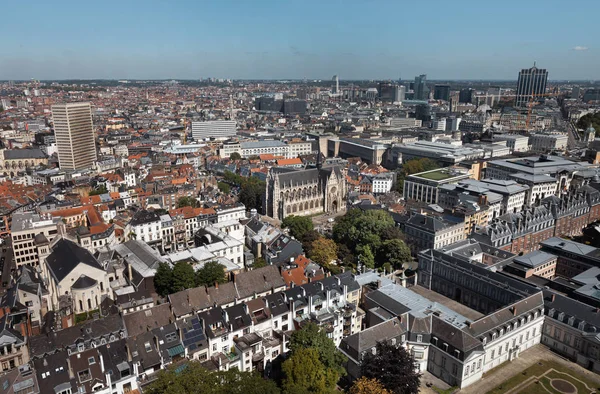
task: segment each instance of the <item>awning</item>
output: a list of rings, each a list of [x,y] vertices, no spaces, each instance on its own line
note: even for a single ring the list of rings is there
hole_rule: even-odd
[[[174,347],[168,349],[168,353],[170,357],[172,357],[183,354],[185,350],[184,349],[183,344],[182,346],[181,344]]]

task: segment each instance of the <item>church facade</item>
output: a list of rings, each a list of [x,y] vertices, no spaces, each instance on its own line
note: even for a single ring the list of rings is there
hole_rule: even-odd
[[[264,214],[271,217],[281,220],[290,215],[303,216],[322,213],[333,213],[346,209],[346,198],[347,192],[346,179],[341,166],[322,166],[318,162],[316,168],[296,169],[274,167],[270,169],[266,182],[266,193],[264,207]]]

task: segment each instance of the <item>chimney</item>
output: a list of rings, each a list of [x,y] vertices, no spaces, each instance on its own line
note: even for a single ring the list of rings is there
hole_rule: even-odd
[[[551,298],[551,302],[554,302],[555,300],[555,294],[552,294]]]
[[[511,309],[512,309],[513,316],[516,316],[517,314],[516,307],[512,307]]]
[[[377,287],[378,289],[381,288],[382,284],[382,282],[379,278],[379,280],[377,280]]]
[[[215,282],[215,287],[214,285],[215,289],[217,289],[219,288],[219,283],[217,282]]]

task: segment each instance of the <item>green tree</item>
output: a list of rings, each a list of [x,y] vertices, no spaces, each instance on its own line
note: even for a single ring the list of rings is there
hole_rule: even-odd
[[[419,159],[415,159],[409,160],[403,163],[402,168],[398,171],[396,187],[397,191],[401,194],[403,193],[404,181],[408,175],[433,170],[439,168],[437,162],[427,158],[423,158]]]
[[[161,262],[158,266],[154,278],[154,283],[155,289],[158,294],[162,296],[166,296],[171,293],[173,285],[173,272],[169,264],[165,262]]]
[[[240,154],[238,152],[235,152],[231,153],[229,158],[232,160],[240,160],[242,158]]]
[[[259,257],[257,258],[256,258],[252,266],[253,269],[261,268],[267,266],[267,264],[264,258],[263,257]]]
[[[108,193],[108,191],[105,185],[103,184],[101,185],[95,189],[89,192],[89,196],[99,195]]]
[[[230,185],[224,182],[218,182],[218,184],[217,184],[220,191],[225,194],[229,194],[231,192],[231,188]]]
[[[411,251],[405,242],[400,239],[391,239],[383,242],[382,247],[383,260],[391,264],[394,269],[401,269],[403,263],[407,262],[412,261]]]
[[[371,269],[375,268],[375,257],[371,249],[368,245],[361,247],[360,256],[359,254],[360,263],[366,267]]]
[[[292,353],[292,356],[283,363],[282,368],[285,375],[283,382],[284,393],[289,394],[303,393],[332,394],[339,379],[338,373],[333,369],[325,367],[319,358],[319,354],[317,350],[313,348],[302,348]]]
[[[301,240],[308,231],[314,230],[314,226],[312,220],[307,217],[291,215],[286,217],[281,223],[281,227],[289,229],[290,235],[299,240]]]
[[[344,366],[347,360],[345,356],[337,349],[333,341],[329,338],[324,330],[313,322],[310,322],[301,329],[293,332],[290,339],[289,348],[293,354],[301,349],[312,348],[316,350],[318,354],[320,362],[327,368],[331,369],[341,376],[345,376],[346,372]]]
[[[374,210],[364,211],[353,209],[341,218],[337,222],[333,229],[333,238],[336,242],[345,244],[353,253],[358,254],[366,246],[370,247],[372,252],[376,255],[381,245],[381,239],[380,235],[385,228],[394,227],[395,223],[389,212],[381,210]]]
[[[376,345],[376,353],[366,352],[361,363],[361,372],[364,377],[371,379],[376,379],[388,390],[395,394],[418,394],[420,385],[420,374],[416,372],[414,367],[415,361],[413,356],[405,350],[403,346],[395,346],[387,342],[381,342]]]
[[[322,237],[313,242],[311,245],[311,252],[309,257],[318,264],[322,266],[328,265],[331,261],[337,259],[337,247],[336,243],[332,240]]]
[[[143,389],[145,394],[266,394],[277,394],[281,392],[273,381],[265,380],[255,373],[247,372],[242,372],[236,369],[231,369],[228,371],[209,371],[202,367],[200,363],[196,361],[187,361],[183,370],[178,370],[179,365],[173,365],[159,372],[156,380]]]
[[[178,199],[177,204],[177,208],[182,208],[188,206],[192,207],[193,208],[198,208],[200,204],[199,203],[196,199],[188,196],[183,196]]]
[[[581,129],[586,130],[590,125],[593,126],[597,133],[600,133],[600,112],[597,112],[593,114],[587,114],[581,117],[578,121],[576,125],[579,129]]]
[[[203,267],[198,270],[196,274],[196,284],[199,286],[212,286],[216,283],[226,283],[225,270],[225,266],[215,261],[211,261],[206,263]]]
[[[320,233],[315,230],[310,230],[304,234],[301,241],[302,243],[303,249],[306,255],[310,256],[312,252],[312,243],[318,239],[319,239],[323,236]]]
[[[173,270],[173,277],[172,292],[177,292],[186,289],[191,288],[195,286],[195,275],[193,267],[187,262],[183,261],[179,261],[174,265]]]

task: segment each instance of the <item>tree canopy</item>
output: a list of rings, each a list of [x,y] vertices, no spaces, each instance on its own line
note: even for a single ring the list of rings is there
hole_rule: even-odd
[[[200,205],[198,201],[194,198],[187,196],[183,196],[178,199],[177,204],[177,208],[182,208],[188,206],[189,206],[193,208],[198,208]]]
[[[230,185],[224,182],[218,182],[217,184],[220,191],[225,194],[229,194],[231,192],[231,188]]]
[[[427,158],[422,158],[420,159],[415,159],[409,160],[403,163],[401,168],[398,172],[396,187],[396,190],[401,194],[403,194],[404,181],[407,176],[413,174],[436,169],[440,167],[436,162]]]
[[[339,378],[338,374],[334,369],[325,367],[320,360],[317,349],[311,348],[300,348],[293,352],[290,358],[283,363],[282,368],[285,375],[283,382],[284,393],[289,394],[303,393],[332,394]]]
[[[103,184],[99,187],[89,192],[89,196],[99,195],[103,194],[108,193],[108,191],[105,185]]]
[[[310,322],[300,329],[292,333],[290,340],[289,348],[293,354],[301,349],[311,348],[317,351],[319,360],[325,367],[333,369],[337,374],[341,376],[346,374],[344,366],[346,359],[344,355],[338,351],[333,341],[327,337],[326,331],[314,323]]]
[[[240,160],[242,158],[240,154],[241,153],[236,152],[232,152],[234,153],[231,153],[229,158],[232,160]]]
[[[193,268],[188,262],[184,261],[179,261],[174,265],[172,273],[172,285],[171,292],[176,292],[190,288],[195,287],[196,283],[195,273]]]
[[[256,177],[250,177],[246,178],[226,170],[223,177],[226,182],[240,187],[240,192],[238,196],[240,202],[244,204],[247,209],[256,209],[261,212],[263,200],[266,191],[266,183],[258,178]]]
[[[590,113],[583,116],[579,119],[576,125],[579,128],[585,130],[591,125],[593,126],[597,133],[600,133],[600,112],[597,112],[593,114]]]
[[[309,257],[313,260],[318,264],[322,266],[328,266],[331,262],[337,258],[337,245],[333,240],[321,237],[316,240],[312,242]]]
[[[349,391],[349,394],[391,394],[391,392],[384,387],[377,379],[362,377],[354,382]]]
[[[177,366],[173,365],[159,372],[156,380],[144,388],[144,393],[151,394],[279,394],[280,390],[273,381],[267,380],[252,372],[242,372],[236,369],[231,369],[228,371],[209,371],[202,367],[198,361],[188,361],[184,369],[180,371],[177,370]]]
[[[384,264],[389,263],[395,268],[401,268],[402,263],[411,260],[410,251],[404,241],[404,235],[395,225],[393,218],[387,211],[379,210],[362,211],[354,208],[337,221],[333,229],[333,238],[339,245],[339,257],[346,266],[354,266],[357,261],[351,261],[360,257],[360,263],[369,268],[381,268]]]
[[[173,284],[173,272],[169,264],[165,262],[160,262],[154,277],[154,283],[155,289],[160,296],[166,296],[171,293],[172,288]]]
[[[413,356],[402,346],[395,346],[387,342],[379,342],[376,346],[376,353],[366,352],[361,363],[361,374],[365,377],[371,379],[376,379],[382,384],[384,388],[395,394],[415,394],[419,392],[420,382],[420,374],[416,372],[414,367],[415,361]]]
[[[223,283],[227,281],[225,274],[225,266],[215,261],[207,262],[202,268],[195,272],[192,266],[188,262],[180,261],[171,268],[168,263],[160,263],[154,278],[154,283],[157,293],[164,296],[190,288],[201,286],[213,286],[217,283]]]
[[[215,261],[206,262],[205,265],[197,271],[196,276],[196,284],[199,286],[213,286],[217,283],[222,283],[226,282],[225,271],[225,266]]]
[[[311,219],[307,217],[291,215],[286,217],[281,223],[281,227],[289,229],[290,235],[299,240],[301,240],[306,233],[314,229],[313,223]]]

